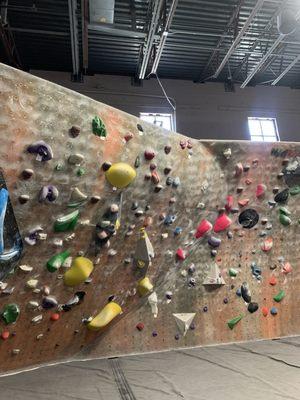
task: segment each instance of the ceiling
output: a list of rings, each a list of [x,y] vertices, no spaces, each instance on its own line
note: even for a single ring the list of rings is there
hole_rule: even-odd
[[[300,23],[292,34],[285,36],[278,33],[276,20],[281,11],[289,7],[298,18],[300,14],[300,0],[115,0],[114,17],[114,24],[90,24],[88,17],[88,0],[0,0],[7,8],[2,7],[2,12],[7,9],[7,25],[2,23],[2,40],[6,47],[2,46],[0,53],[1,60],[27,70],[32,69],[66,71],[71,71],[73,79],[83,79],[84,73],[117,74],[135,77],[135,83],[139,84],[139,78],[147,78],[152,71],[162,78],[173,78],[191,80],[196,82],[217,81],[225,82],[230,91],[232,81],[239,86],[262,84],[274,84],[295,87],[300,87]]]

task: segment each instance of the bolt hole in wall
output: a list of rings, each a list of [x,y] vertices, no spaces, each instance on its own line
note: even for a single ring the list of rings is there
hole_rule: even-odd
[[[173,116],[172,114],[164,113],[140,113],[140,118],[145,121],[168,130],[174,130],[174,121]]]
[[[252,117],[248,117],[248,124],[251,141],[262,142],[271,142],[280,141],[276,118],[264,118]]]

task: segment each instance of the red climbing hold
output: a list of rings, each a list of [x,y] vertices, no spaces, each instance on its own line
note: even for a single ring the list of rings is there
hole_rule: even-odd
[[[147,149],[146,151],[145,149],[144,156],[146,160],[152,160],[155,156],[155,152],[153,150]]]
[[[132,139],[134,135],[131,133],[129,133],[125,135],[124,138],[126,142],[127,142]]]
[[[263,197],[265,193],[266,189],[266,186],[263,184],[258,184],[256,190],[256,197],[259,198]]]
[[[182,261],[185,260],[186,256],[185,252],[182,248],[178,248],[177,252],[176,253],[177,258]]]
[[[269,278],[269,283],[270,285],[275,286],[277,284],[277,280],[276,280],[275,276],[271,276],[270,280]]]
[[[4,331],[1,333],[1,337],[3,340],[7,340],[9,338],[10,334],[10,332],[8,331]]]
[[[195,236],[197,239],[202,237],[208,232],[212,229],[212,224],[208,221],[209,220],[203,219],[198,226],[196,231]]]
[[[56,321],[60,318],[60,314],[57,313],[53,313],[50,317],[50,318],[52,321]]]
[[[282,271],[284,274],[288,274],[288,273],[292,272],[292,267],[290,263],[288,262],[286,262],[283,267]]]
[[[230,212],[231,208],[232,210],[234,200],[232,195],[228,195],[226,199],[226,201],[225,208],[227,212]]]
[[[230,218],[224,213],[218,216],[220,217],[217,218],[213,227],[214,232],[220,232],[226,229],[230,226],[232,222]]]
[[[269,311],[270,310],[266,307],[262,307],[262,310],[261,308],[263,316],[266,317],[268,315]]]
[[[139,329],[137,330],[142,331],[144,328],[144,324],[143,323],[139,323],[136,325],[136,329]]]

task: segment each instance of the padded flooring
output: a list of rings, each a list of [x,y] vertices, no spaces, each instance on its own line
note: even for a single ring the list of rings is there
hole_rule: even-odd
[[[180,350],[111,359],[75,362],[51,366],[0,378],[0,399],[29,400],[173,400],[179,399],[192,400],[277,400],[281,399],[300,400],[300,336],[271,341],[264,341]]]

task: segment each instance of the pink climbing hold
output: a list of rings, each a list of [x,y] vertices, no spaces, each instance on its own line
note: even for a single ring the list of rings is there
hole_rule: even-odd
[[[269,283],[271,286],[275,286],[277,283],[276,277],[274,275],[270,277],[272,278],[269,279]]]
[[[234,199],[232,195],[228,195],[226,199],[226,201],[225,208],[227,212],[230,212],[231,208],[232,210]]]
[[[282,271],[284,274],[288,274],[288,273],[292,272],[292,267],[290,263],[288,262],[286,262],[283,267],[282,270]]]
[[[244,206],[248,205],[249,201],[249,199],[241,199],[238,201],[238,205],[241,207],[245,207]]]
[[[256,197],[259,198],[263,197],[264,196],[266,191],[266,187],[265,185],[261,183],[262,184],[258,184],[256,190]]]
[[[196,231],[195,236],[197,239],[202,237],[208,232],[212,229],[212,224],[208,221],[209,220],[203,219],[198,226]]]
[[[186,256],[185,252],[182,248],[178,248],[178,249],[176,253],[177,258],[181,261],[185,260]]]
[[[220,215],[219,215],[215,222],[214,226],[213,227],[214,232],[220,232],[225,230],[230,226],[232,222],[230,218],[224,213]]]
[[[264,252],[268,252],[272,249],[273,245],[273,240],[272,238],[269,238],[265,239],[261,246],[261,248]]]
[[[242,163],[237,163],[235,166],[235,176],[240,176],[243,172],[243,167]]]
[[[140,322],[140,323],[137,324],[136,327],[137,330],[142,331],[144,328],[144,324]]]

